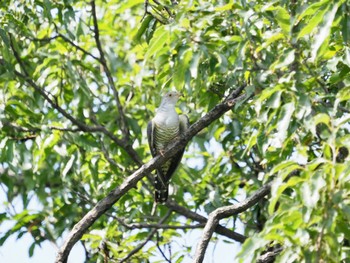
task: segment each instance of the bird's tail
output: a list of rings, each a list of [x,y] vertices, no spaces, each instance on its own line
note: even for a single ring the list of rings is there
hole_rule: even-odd
[[[155,202],[158,203],[164,203],[167,201],[168,195],[168,188],[169,184],[167,181],[166,183],[163,177],[162,179],[162,175],[157,172],[155,176],[155,190],[154,194]]]

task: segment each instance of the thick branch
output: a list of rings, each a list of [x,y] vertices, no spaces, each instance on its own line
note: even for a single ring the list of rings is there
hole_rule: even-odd
[[[198,263],[203,262],[204,256],[208,245],[212,235],[216,228],[220,220],[221,219],[236,215],[246,210],[256,204],[259,200],[270,192],[271,184],[272,183],[268,183],[255,192],[253,195],[238,204],[222,207],[219,208],[210,213],[207,223],[202,233],[202,237],[197,246],[194,262]]]
[[[65,242],[58,252],[56,259],[56,263],[65,263],[71,250],[74,245],[82,236],[88,228],[116,202],[127,192],[137,184],[144,176],[160,166],[167,160],[174,155],[181,149],[186,146],[186,145],[191,138],[204,128],[208,126],[214,121],[223,115],[226,111],[230,110],[237,100],[241,100],[247,96],[243,95],[239,96],[244,88],[242,87],[233,92],[230,96],[221,103],[216,106],[207,114],[195,123],[182,135],[180,139],[173,142],[162,155],[157,156],[144,165],[131,175],[125,179],[121,185],[113,190],[103,199],[96,204],[73,228],[69,234]]]

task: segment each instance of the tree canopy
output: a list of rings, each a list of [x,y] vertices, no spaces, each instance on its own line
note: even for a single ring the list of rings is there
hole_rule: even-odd
[[[57,256],[57,262],[65,262],[73,245],[78,241],[84,244],[87,262],[147,262],[151,256],[157,255],[161,262],[180,262],[191,253],[195,262],[202,262],[209,242],[214,239],[213,234],[226,237],[227,242],[243,244],[231,262],[346,262],[350,259],[350,122],[350,6],[348,0],[299,1],[197,0],[168,1],[142,0],[83,1],[65,0],[50,1],[3,0],[0,4],[0,182],[8,200],[2,202],[8,211],[0,215],[0,222],[15,220],[15,226],[6,233],[0,233],[0,246],[12,235],[19,237],[28,232],[34,237],[29,253],[46,240],[56,243],[61,236],[65,241]],[[146,134],[147,123],[154,115],[162,93],[173,88],[184,93],[177,110],[188,115],[192,125],[187,133],[172,144],[164,155],[151,160]],[[187,143],[187,148],[182,163],[171,181],[171,194],[167,204],[154,206],[152,172]],[[203,234],[197,244],[183,244],[183,250],[170,252],[174,239],[195,228],[201,229]],[[42,206],[36,211],[28,209],[28,205],[35,196]],[[12,203],[16,197],[23,201],[23,211],[13,210]],[[238,221],[243,223],[245,229],[235,227]]]

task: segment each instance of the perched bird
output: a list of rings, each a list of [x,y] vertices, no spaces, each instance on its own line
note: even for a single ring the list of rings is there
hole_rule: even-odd
[[[159,154],[163,154],[163,152],[170,142],[181,135],[189,126],[189,121],[187,115],[178,115],[175,109],[175,105],[181,95],[180,92],[172,91],[165,94],[162,98],[161,104],[157,110],[155,117],[148,123],[147,131],[148,141],[152,156],[154,157]],[[179,164],[183,155],[185,149],[181,149],[178,153],[165,162],[157,171],[155,178],[155,192],[154,194],[156,203],[165,203],[168,197],[168,189],[169,181]]]

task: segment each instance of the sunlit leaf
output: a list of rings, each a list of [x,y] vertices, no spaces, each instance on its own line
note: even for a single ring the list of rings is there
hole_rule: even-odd
[[[323,21],[324,15],[327,11],[327,9],[322,9],[315,14],[314,15],[302,30],[299,32],[298,37],[299,38],[300,38],[308,34],[309,34]]]
[[[277,21],[283,32],[286,36],[289,35],[290,31],[290,15],[287,10],[280,6],[277,8],[276,9],[276,17]]]
[[[157,52],[161,49],[162,49],[164,44],[169,40],[170,34],[168,30],[166,30],[165,26],[162,26],[157,29],[150,43],[146,54],[145,55],[145,59],[147,60],[151,57]]]
[[[315,41],[313,43],[311,47],[311,60],[313,61],[317,58],[317,53],[319,49],[323,43],[329,36],[330,29],[332,25],[336,13],[338,9],[339,5],[338,3],[334,3],[331,9],[324,15],[324,19],[322,24],[319,29],[318,32],[315,37]]]

